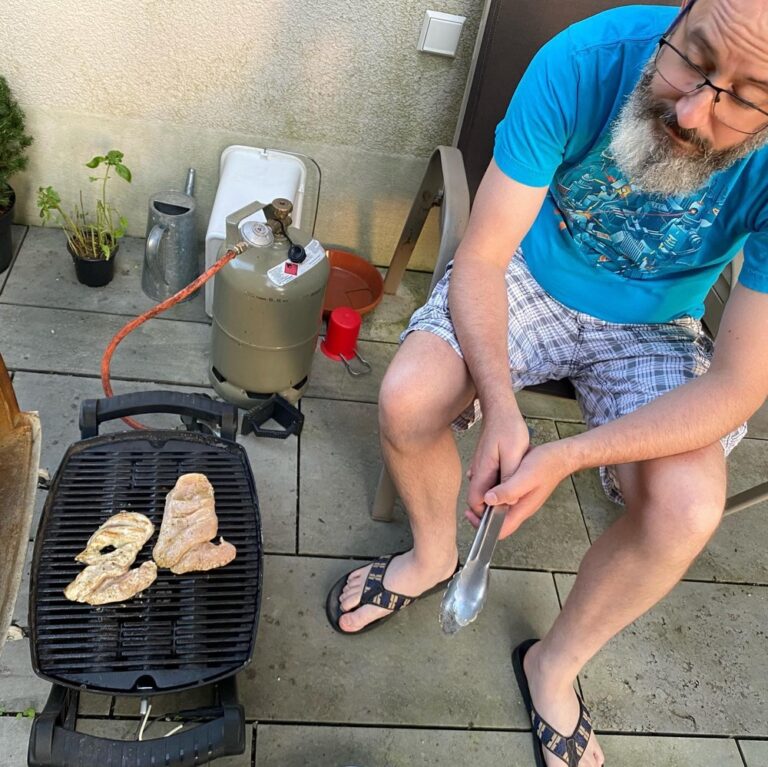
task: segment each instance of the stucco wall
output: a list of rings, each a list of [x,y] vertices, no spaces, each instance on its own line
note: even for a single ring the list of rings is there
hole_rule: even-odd
[[[349,247],[380,263],[387,264],[432,148],[452,140],[484,0],[307,0],[301,2],[250,0],[5,0],[0,36],[0,68],[27,113],[28,131],[35,137],[28,170],[12,181],[20,198],[16,219],[22,224],[39,221],[33,201],[38,185],[52,185],[68,197],[89,186],[84,161],[113,148],[122,150],[135,178],[130,186],[116,180],[113,199],[129,220],[131,234],[144,235],[147,199],[153,192],[182,184],[188,166],[198,170],[199,229],[202,238],[218,180],[218,159],[222,148],[234,143],[308,153],[320,166],[323,178],[316,234],[326,243]],[[455,60],[417,52],[416,46],[424,12],[429,9],[468,16]],[[427,269],[435,256],[422,243],[414,263]]]

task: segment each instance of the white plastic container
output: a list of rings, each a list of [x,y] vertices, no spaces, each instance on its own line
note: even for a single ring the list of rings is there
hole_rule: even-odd
[[[206,269],[213,265],[226,236],[226,216],[254,201],[268,203],[278,197],[288,198],[294,205],[292,216],[294,225],[310,233],[314,228],[320,181],[320,170],[311,158],[291,153],[261,148],[233,145],[225,149],[221,154],[219,183],[213,205],[205,240],[205,261]],[[214,280],[209,280],[205,287],[205,308],[208,315],[212,314]],[[264,221],[264,214],[260,212],[249,218]]]

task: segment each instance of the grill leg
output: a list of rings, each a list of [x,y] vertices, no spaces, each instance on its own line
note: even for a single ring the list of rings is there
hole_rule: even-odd
[[[52,688],[45,706],[40,715],[34,720],[30,737],[28,753],[28,763],[31,767],[54,764],[54,737],[57,727],[62,726],[74,730],[76,723],[76,719],[79,697],[79,692],[54,684]]]
[[[120,741],[75,732],[78,692],[54,685],[43,712],[33,723],[28,752],[28,767],[124,767],[128,765],[162,765],[166,767],[196,767],[222,756],[240,754],[245,750],[245,720],[243,707],[238,703],[236,683],[233,677],[216,685],[216,698],[220,705],[212,720],[166,737],[140,741]]]

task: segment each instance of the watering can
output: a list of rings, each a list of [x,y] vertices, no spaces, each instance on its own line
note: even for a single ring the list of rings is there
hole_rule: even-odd
[[[184,193],[173,191],[158,192],[150,197],[142,278],[142,290],[150,298],[160,301],[174,294],[193,281],[200,273],[195,226],[195,216],[196,202],[194,198],[195,169],[189,168]]]

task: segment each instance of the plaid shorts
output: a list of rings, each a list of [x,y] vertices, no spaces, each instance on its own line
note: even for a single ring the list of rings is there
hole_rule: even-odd
[[[508,265],[506,276],[509,310],[507,342],[512,386],[515,391],[550,380],[566,378],[571,380],[587,427],[592,428],[629,413],[667,392],[704,373],[709,368],[714,344],[697,319],[685,317],[667,323],[645,324],[620,324],[607,322],[564,306],[543,290],[528,269],[520,250]],[[400,341],[415,329],[430,332],[445,340],[459,356],[463,356],[453,328],[448,305],[448,286],[452,265],[435,287],[427,303],[415,312]],[[609,498],[618,503],[624,503],[612,467],[601,467],[600,474],[604,489]],[[476,399],[452,424],[459,431],[469,428],[482,414]],[[726,456],[746,434],[746,424],[720,439]]]

